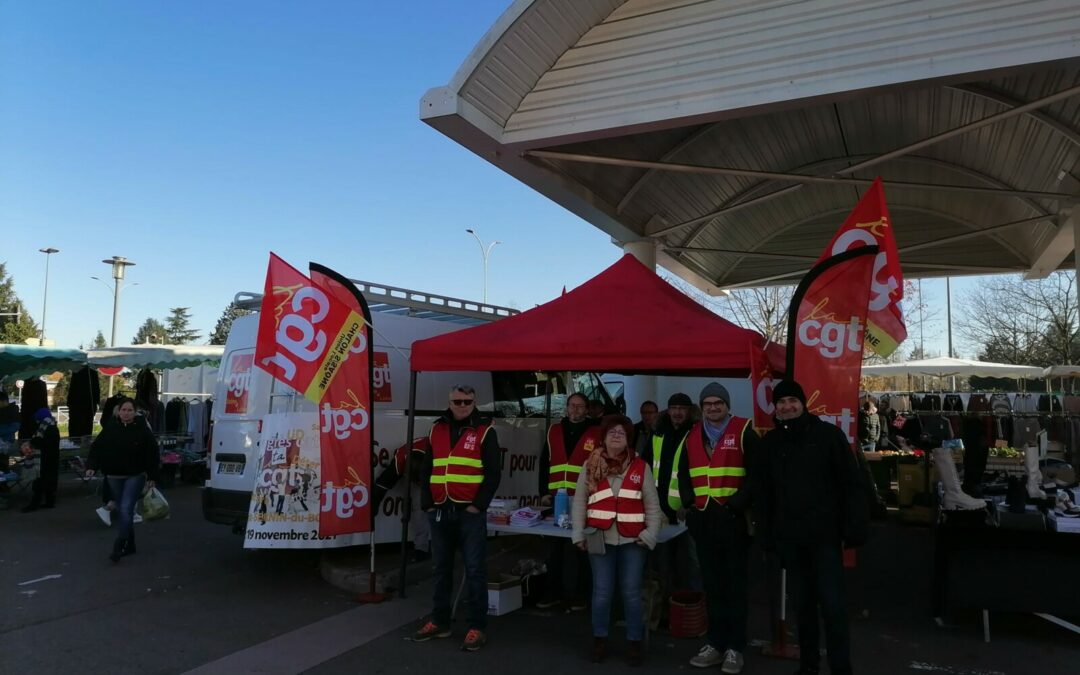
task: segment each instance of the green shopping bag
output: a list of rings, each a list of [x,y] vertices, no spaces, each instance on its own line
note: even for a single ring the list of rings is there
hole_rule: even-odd
[[[154,520],[168,517],[170,510],[169,504],[162,493],[155,487],[146,492],[140,501],[139,508],[144,520]]]

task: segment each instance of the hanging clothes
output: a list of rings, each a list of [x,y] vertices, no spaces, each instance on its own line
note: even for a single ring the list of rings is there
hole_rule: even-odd
[[[98,371],[88,366],[84,366],[71,374],[71,381],[67,399],[69,410],[69,437],[75,437],[88,436],[93,434],[94,415],[100,401],[100,385]]]
[[[28,440],[34,435],[38,427],[38,423],[34,418],[35,413],[42,408],[48,408],[48,391],[46,383],[38,377],[32,377],[25,381],[21,396],[21,404],[20,427],[18,435],[19,440]]]

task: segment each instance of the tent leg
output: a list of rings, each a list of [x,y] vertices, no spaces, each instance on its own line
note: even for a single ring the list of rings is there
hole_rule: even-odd
[[[401,554],[399,581],[399,597],[406,598],[406,577],[409,525],[412,506],[412,474],[414,469],[410,460],[411,451],[406,453],[405,469],[406,487],[406,492],[403,512],[401,517],[402,523],[400,556]],[[415,429],[415,416],[417,371],[411,371],[410,378],[409,401],[406,445],[411,448]]]

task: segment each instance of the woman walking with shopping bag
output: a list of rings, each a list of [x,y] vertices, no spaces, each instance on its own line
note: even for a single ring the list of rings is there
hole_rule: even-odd
[[[630,665],[640,665],[642,660],[641,643],[644,636],[644,605],[642,597],[643,574],[648,550],[654,547],[661,528],[662,514],[653,477],[648,466],[632,449],[633,422],[624,416],[612,415],[604,419],[601,428],[602,445],[593,451],[580,474],[572,508],[573,542],[588,553],[592,570],[592,626],[594,638],[592,658],[594,662],[603,661],[606,655],[612,600],[617,585],[620,591],[625,615],[628,646],[627,658]]]
[[[134,400],[124,397],[117,405],[117,420],[107,425],[91,444],[86,475],[90,477],[100,470],[106,477],[116,515],[114,522],[117,528],[117,536],[109,558],[116,563],[122,556],[136,553],[133,525],[135,507],[145,489],[153,489],[158,476],[160,458],[157,441],[145,420],[137,418]]]

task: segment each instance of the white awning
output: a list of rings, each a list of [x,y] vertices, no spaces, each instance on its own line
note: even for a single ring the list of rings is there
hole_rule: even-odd
[[[1043,377],[1054,378],[1080,377],[1080,365],[1058,365],[1046,367],[1043,371]]]
[[[190,345],[133,345],[95,349],[88,352],[87,361],[93,366],[140,368],[147,367],[163,369],[190,367],[201,364],[215,364],[220,362],[225,346],[217,345],[196,346]]]
[[[1030,366],[996,363],[945,357],[862,367],[862,374],[874,376],[920,375],[944,377],[949,376],[973,376],[1015,378],[1038,378],[1043,376],[1043,369],[1036,366]]]

